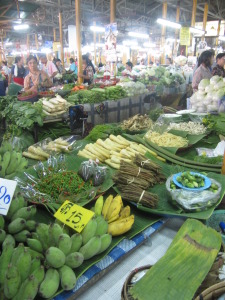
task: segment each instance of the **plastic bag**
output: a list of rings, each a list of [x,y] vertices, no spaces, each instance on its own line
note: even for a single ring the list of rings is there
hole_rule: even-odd
[[[216,204],[220,197],[221,191],[221,184],[215,180],[211,178],[210,179],[212,184],[216,184],[218,186],[218,190],[215,192],[210,191],[209,189],[201,191],[196,192],[180,189],[179,188],[175,189],[171,189],[170,185],[173,180],[173,175],[167,179],[166,184],[166,188],[170,195],[172,199],[172,203],[180,207],[185,211],[197,212],[201,211],[206,210],[215,204]]]
[[[97,166],[94,171],[93,181],[93,185],[96,186],[97,186],[101,185],[104,181],[106,177],[107,168],[105,167],[103,167]]]
[[[93,160],[88,160],[90,161],[85,161],[81,163],[78,173],[82,178],[85,182],[89,180],[93,175],[95,170],[96,164]]]

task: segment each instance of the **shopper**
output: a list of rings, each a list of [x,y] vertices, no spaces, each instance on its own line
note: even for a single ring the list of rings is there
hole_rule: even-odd
[[[58,71],[55,65],[52,61],[48,61],[46,55],[42,55],[40,58],[41,65],[40,66],[40,70],[41,70],[47,73],[48,77],[49,76],[52,80],[58,72]]]
[[[87,53],[86,55],[88,58],[88,65],[90,65],[92,67],[93,71],[94,75],[96,71],[95,68],[95,67],[92,61],[92,57],[91,53]]]
[[[12,67],[11,69],[11,73],[9,75],[9,85],[11,82],[13,77],[13,81],[18,84],[23,86],[24,84],[25,72],[26,72],[24,67],[23,64],[23,58],[18,56],[15,59],[15,63]]]
[[[66,72],[66,71],[62,64],[60,59],[56,59],[55,62],[56,67],[58,71],[58,73],[62,74]]]
[[[221,53],[216,56],[216,65],[213,69],[212,74],[213,76],[216,75],[220,76],[224,78],[225,76],[225,72],[224,68],[225,64],[225,53]]]
[[[75,64],[75,60],[72,58],[70,58],[70,66],[69,73],[75,73],[73,74],[77,75],[78,71],[77,65]]]
[[[43,71],[38,69],[38,65],[37,58],[34,56],[30,55],[27,59],[27,64],[29,69],[29,73],[25,78],[24,83],[24,87],[25,91],[36,91],[38,92],[43,91],[52,86],[52,81],[46,72]]]
[[[201,55],[198,62],[198,67],[195,73],[194,74],[192,83],[192,87],[194,91],[194,92],[198,90],[198,86],[201,80],[204,79],[209,79],[212,77],[211,70],[210,70],[213,63],[213,53],[210,51],[204,51]]]
[[[130,72],[132,72],[133,65],[129,60],[126,64],[126,70]]]
[[[92,84],[94,75],[93,68],[90,66],[88,57],[86,55],[82,55],[83,74],[78,73],[78,77],[80,77],[84,79],[84,83]]]
[[[1,70],[4,76],[8,78],[8,77],[10,74],[10,70],[7,65],[7,61],[2,61],[2,69]]]

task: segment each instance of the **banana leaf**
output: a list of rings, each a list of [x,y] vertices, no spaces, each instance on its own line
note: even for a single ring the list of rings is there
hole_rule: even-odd
[[[191,300],[199,287],[211,268],[216,258],[221,246],[221,235],[214,230],[205,226],[200,222],[189,219],[184,223],[164,256],[146,273],[144,277],[135,284],[129,291],[133,298],[139,300],[155,299],[160,300],[172,300],[176,299]]]

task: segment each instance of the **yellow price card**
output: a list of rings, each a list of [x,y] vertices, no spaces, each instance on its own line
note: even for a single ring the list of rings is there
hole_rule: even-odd
[[[55,219],[56,218],[63,223],[67,225],[76,231],[80,233],[91,219],[94,215],[94,212],[93,212],[75,204],[67,200],[66,200],[54,215]]]

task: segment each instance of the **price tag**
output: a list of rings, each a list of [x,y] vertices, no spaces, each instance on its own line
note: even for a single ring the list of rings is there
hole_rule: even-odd
[[[11,201],[13,197],[17,184],[17,182],[13,180],[9,180],[1,178],[0,179],[0,215],[7,215],[9,208],[11,204]]]
[[[91,219],[94,215],[94,212],[93,212],[75,204],[67,200],[66,200],[54,215],[55,218],[67,225],[73,229],[80,233]]]

